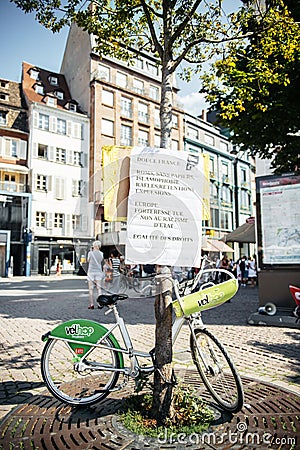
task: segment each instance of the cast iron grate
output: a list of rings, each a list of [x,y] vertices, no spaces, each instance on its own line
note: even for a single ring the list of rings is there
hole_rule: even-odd
[[[128,385],[127,389],[114,393],[103,402],[88,408],[79,409],[66,406],[55,400],[45,391],[43,395],[31,397],[27,403],[15,409],[2,423],[0,427],[0,449],[5,450],[68,450],[116,450],[126,449],[130,450],[155,449],[221,449],[255,449],[260,450],[271,449],[290,450],[300,448],[300,397],[282,388],[262,382],[248,378],[242,378],[245,392],[245,405],[242,411],[233,416],[223,412],[208,432],[203,435],[181,436],[178,443],[165,441],[163,435],[160,441],[151,439],[141,438],[125,430],[119,422],[115,414],[122,404],[122,398],[132,394],[132,385]],[[190,385],[196,385],[198,377],[195,371],[188,371],[180,375]],[[207,401],[212,402],[209,395],[204,389],[202,395]]]

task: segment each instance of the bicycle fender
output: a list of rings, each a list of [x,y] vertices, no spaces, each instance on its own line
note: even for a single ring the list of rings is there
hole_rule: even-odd
[[[74,319],[63,323],[54,328],[52,331],[45,336],[46,339],[55,338],[65,339],[74,353],[80,360],[90,349],[92,344],[96,344],[104,335],[108,333],[108,329],[97,322],[85,319]],[[115,348],[121,348],[117,340],[111,332],[109,336]],[[121,368],[124,367],[123,355],[120,351],[119,355]],[[73,340],[77,342],[72,342]]]

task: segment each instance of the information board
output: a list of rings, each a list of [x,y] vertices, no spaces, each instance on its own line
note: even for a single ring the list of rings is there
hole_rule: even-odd
[[[203,159],[201,155],[155,148],[144,148],[134,147],[131,153],[130,168],[130,188],[128,201],[127,234],[125,259],[126,263],[155,264],[177,266],[200,266],[202,226],[203,192],[205,184],[205,179],[203,171]]]
[[[292,174],[287,175],[263,177],[257,179],[257,190],[259,194],[260,214],[260,228],[262,255],[262,264],[300,264],[300,175]]]

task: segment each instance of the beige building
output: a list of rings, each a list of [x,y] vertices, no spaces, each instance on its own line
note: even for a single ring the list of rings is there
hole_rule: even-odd
[[[116,236],[121,231],[122,225],[117,223],[111,224],[105,223],[103,212],[103,190],[101,186],[101,173],[102,147],[108,145],[127,146],[160,147],[160,120],[159,116],[161,80],[160,69],[153,57],[142,54],[136,55],[133,65],[108,57],[101,58],[92,50],[94,45],[93,37],[80,29],[76,25],[72,25],[68,38],[61,68],[61,72],[65,77],[71,93],[90,117],[90,199],[95,205],[95,235],[101,234],[106,231],[102,239],[104,245],[122,244]],[[183,150],[183,112],[176,101],[177,88],[174,92],[173,126],[171,139],[173,149]]]

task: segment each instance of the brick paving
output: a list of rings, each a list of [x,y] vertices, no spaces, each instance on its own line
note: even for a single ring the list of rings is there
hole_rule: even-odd
[[[104,316],[104,310],[88,310],[88,293],[86,281],[81,277],[63,277],[59,279],[55,277],[16,278],[11,280],[0,279],[0,338],[1,354],[0,421],[16,406],[25,405],[36,395],[46,390],[40,376],[40,358],[43,345],[40,336],[62,321],[77,317],[95,319],[103,323],[110,323],[112,315]],[[299,348],[300,330],[296,329],[247,325],[247,319],[250,314],[256,311],[258,306],[258,289],[248,287],[240,290],[232,301],[212,310],[203,313],[203,320],[228,348],[241,374],[262,381],[286,388],[300,396],[300,373]],[[152,298],[138,298],[137,294],[129,291],[130,298],[119,303],[119,309],[127,324],[135,345],[143,351],[153,347],[155,322]],[[187,330],[183,330],[178,343],[181,347],[188,337]]]

